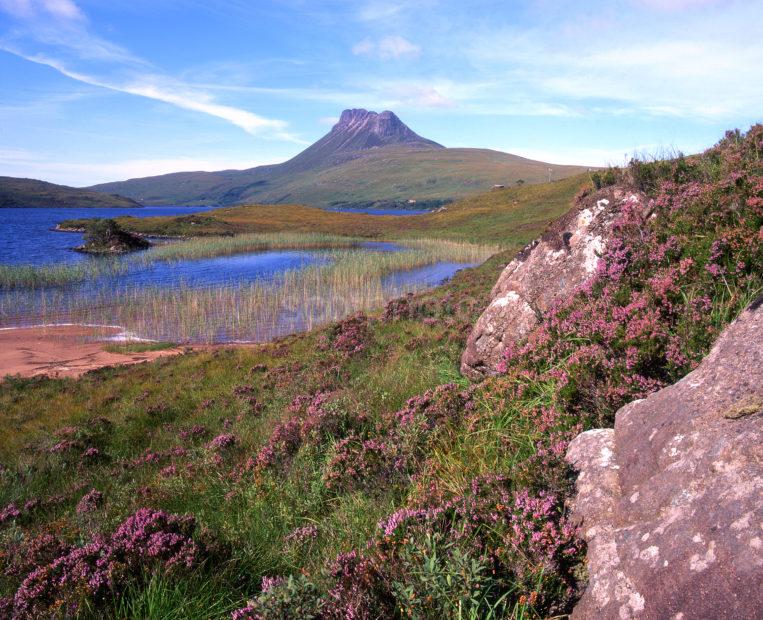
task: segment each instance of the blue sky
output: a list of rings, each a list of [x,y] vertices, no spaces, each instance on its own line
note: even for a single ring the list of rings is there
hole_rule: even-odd
[[[286,160],[326,132],[343,108],[392,109],[418,133],[449,146],[493,148],[558,163],[604,164],[622,162],[626,154],[677,149],[693,153],[715,142],[727,128],[744,128],[763,119],[763,3],[758,0],[617,0],[586,2],[551,0],[504,1],[396,0],[315,1],[297,0],[0,0],[0,175],[29,176],[75,186],[180,170],[240,168]]]

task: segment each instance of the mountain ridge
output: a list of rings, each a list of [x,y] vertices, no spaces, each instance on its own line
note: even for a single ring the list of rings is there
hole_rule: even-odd
[[[496,184],[508,185],[520,180],[531,183],[563,178],[586,171],[582,166],[556,166],[488,149],[451,149],[417,134],[389,110],[378,113],[360,108],[343,110],[338,121],[327,134],[286,162],[247,169],[204,172],[181,172],[96,185],[87,189],[126,195],[144,204],[231,205],[249,203],[279,204],[293,202],[322,207],[396,203],[409,201],[454,200],[484,191]]]

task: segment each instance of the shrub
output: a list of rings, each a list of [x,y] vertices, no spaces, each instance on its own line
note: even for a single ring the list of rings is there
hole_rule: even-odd
[[[100,508],[103,503],[104,497],[102,493],[96,489],[92,489],[80,499],[75,509],[76,513],[81,515],[90,513]]]
[[[371,343],[372,337],[368,325],[368,318],[361,313],[348,318],[338,323],[329,330],[327,336],[327,340],[321,345],[325,349],[330,349],[342,352],[348,357],[352,357],[361,353],[366,350]]]
[[[309,620],[320,618],[325,602],[321,596],[318,587],[302,575],[296,577],[290,576],[284,580],[276,580],[264,581],[263,591],[255,600],[245,607],[234,612],[232,616],[233,620],[270,620],[291,618]]]
[[[201,561],[204,551],[192,538],[196,525],[193,517],[182,517],[148,509],[140,509],[121,524],[108,537],[97,536],[85,545],[68,550],[49,563],[39,565],[26,576],[14,597],[14,617],[27,618],[75,615],[85,604],[98,605],[111,598],[129,583],[145,575],[146,571],[160,568],[166,575],[178,569],[190,569]]]
[[[599,190],[605,187],[611,186],[617,184],[618,175],[618,171],[610,167],[603,171],[596,171],[590,174],[591,181],[595,189]]]

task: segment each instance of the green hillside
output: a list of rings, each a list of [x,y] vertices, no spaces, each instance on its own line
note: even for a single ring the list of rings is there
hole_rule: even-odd
[[[549,167],[552,181],[585,171],[582,167],[564,166],[556,167],[505,153],[483,149],[455,149],[413,150],[402,147],[386,147],[367,152],[341,165],[284,176],[267,183],[252,186],[242,194],[241,200],[268,203],[294,202],[316,206],[363,203],[373,201],[440,200],[457,199],[487,191],[494,185],[513,185],[520,179],[528,184],[549,181]]]
[[[335,212],[297,204],[281,205],[257,204],[223,208],[198,214],[176,217],[116,218],[120,225],[131,232],[167,236],[209,236],[245,233],[313,232],[374,238],[431,237],[463,240],[480,243],[498,243],[505,246],[523,242],[528,231],[536,231],[539,222],[548,223],[564,212],[579,189],[590,180],[588,175],[582,174],[550,183],[517,186],[493,190],[454,202],[435,212],[404,217]],[[87,219],[61,221],[59,227],[75,229],[85,227]]]
[[[559,166],[487,149],[446,148],[415,133],[391,112],[376,113],[363,110],[345,110],[340,120],[328,134],[285,163],[242,170],[228,170],[213,172],[183,172],[98,185],[90,189],[128,196],[144,204],[231,205],[250,203],[284,204],[295,203],[318,207],[343,206],[402,206],[415,199],[416,204],[434,202],[438,204],[481,193],[496,185],[530,184],[565,178],[586,171],[582,166]]]
[[[141,207],[142,205],[129,198],[114,194],[106,194],[99,192],[59,185],[33,179],[9,177],[0,177],[0,208],[23,207],[43,208],[47,207],[70,208],[109,208],[113,207],[130,208]]]

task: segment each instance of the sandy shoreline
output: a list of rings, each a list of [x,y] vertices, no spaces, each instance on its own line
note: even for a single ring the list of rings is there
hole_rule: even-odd
[[[8,375],[19,375],[23,377],[46,375],[53,377],[77,377],[88,371],[107,366],[133,364],[149,361],[162,357],[183,353],[184,347],[136,353],[114,353],[104,350],[105,345],[114,342],[114,338],[124,332],[121,328],[108,326],[59,325],[8,329],[0,329],[0,379]]]

